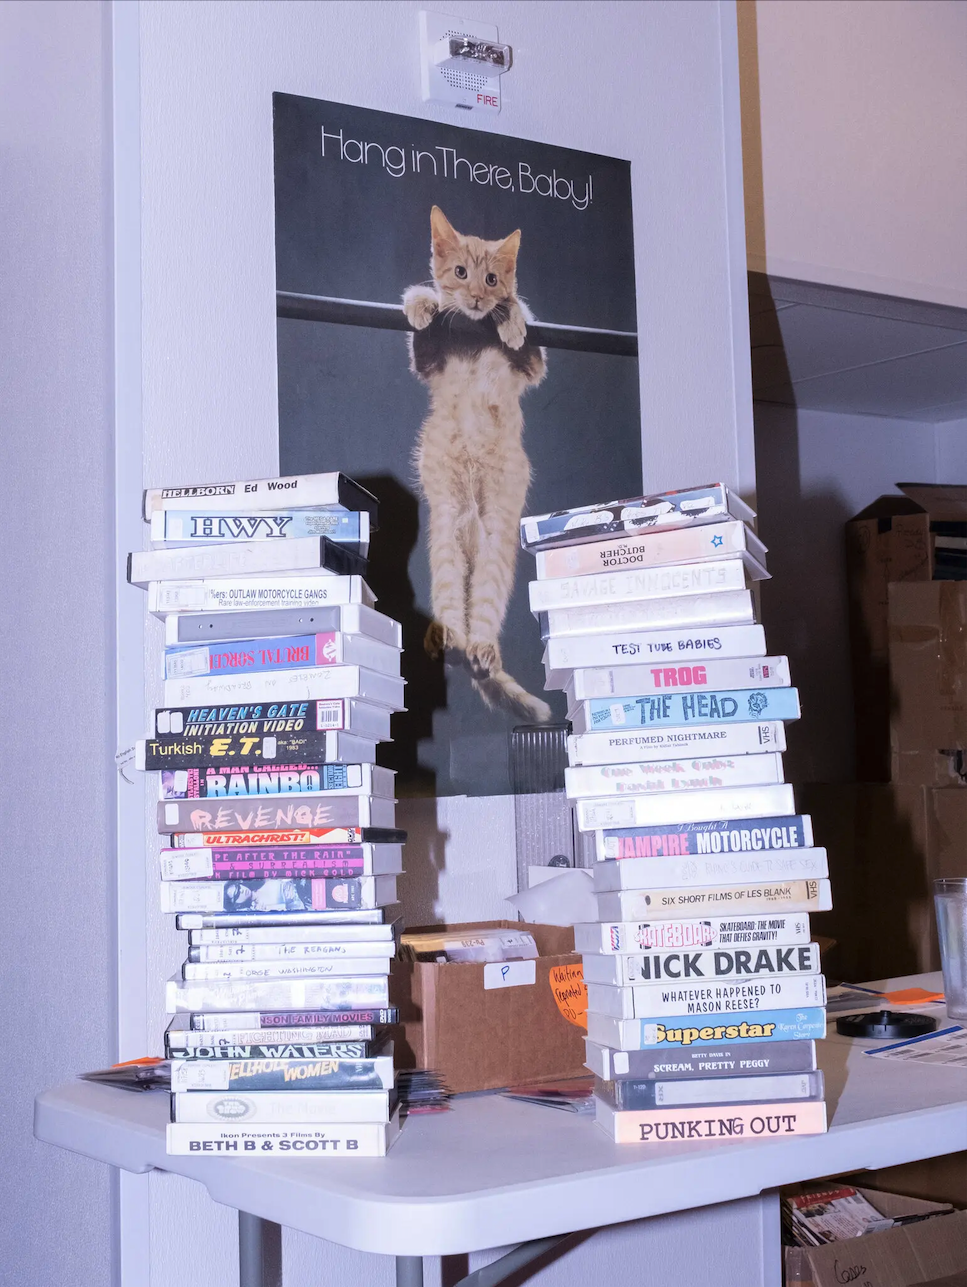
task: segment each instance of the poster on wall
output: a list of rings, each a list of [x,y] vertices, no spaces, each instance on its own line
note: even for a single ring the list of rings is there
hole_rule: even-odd
[[[380,749],[381,761],[398,771],[398,794],[502,794],[511,791],[510,733],[516,727],[564,720],[563,695],[544,692],[543,645],[526,597],[534,561],[519,550],[519,516],[632,495],[640,490],[641,461],[631,180],[629,162],[470,129],[286,94],[275,94],[274,109],[280,462],[282,474],[340,470],[364,484],[379,500],[379,530],[373,537],[368,578],[382,611],[402,622],[407,712],[393,717],[393,743]]]

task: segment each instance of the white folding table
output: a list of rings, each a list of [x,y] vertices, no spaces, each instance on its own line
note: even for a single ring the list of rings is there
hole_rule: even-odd
[[[396,1257],[398,1287],[419,1287],[423,1280],[422,1258],[521,1244],[501,1260],[469,1276],[462,1283],[491,1286],[579,1231],[756,1196],[789,1183],[845,1172],[892,1165],[967,1149],[967,1079],[959,1068],[871,1059],[863,1052],[876,1044],[837,1037],[832,1017],[832,1035],[817,1046],[825,1075],[830,1125],[827,1135],[710,1144],[614,1145],[588,1118],[491,1096],[457,1100],[450,1113],[411,1117],[386,1159],[253,1159],[225,1156],[171,1157],[164,1153],[168,1095],[152,1092],[137,1094],[78,1080],[42,1093],[35,1102],[36,1138],[138,1174],[157,1168],[201,1182],[213,1199],[239,1211],[240,1287],[262,1287],[262,1243],[271,1223],[288,1226],[354,1249]],[[925,975],[871,985],[943,987],[940,975]]]

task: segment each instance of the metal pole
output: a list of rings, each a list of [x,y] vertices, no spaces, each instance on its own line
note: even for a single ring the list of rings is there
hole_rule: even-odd
[[[264,1273],[265,1234],[268,1223],[261,1218],[239,1210],[238,1216],[239,1264],[239,1287],[268,1287]]]
[[[396,1287],[424,1287],[423,1259],[419,1256],[396,1256]]]

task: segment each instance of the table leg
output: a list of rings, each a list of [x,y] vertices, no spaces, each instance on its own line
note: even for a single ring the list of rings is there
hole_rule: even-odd
[[[280,1263],[280,1228],[277,1224],[240,1210],[238,1214],[239,1268],[239,1287],[276,1287],[281,1282]]]
[[[419,1256],[396,1256],[396,1287],[424,1287],[423,1259]]]

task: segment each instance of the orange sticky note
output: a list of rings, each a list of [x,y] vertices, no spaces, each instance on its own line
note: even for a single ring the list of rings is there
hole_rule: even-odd
[[[588,1003],[587,988],[584,982],[582,965],[578,963],[551,967],[549,971],[549,980],[553,996],[560,1012],[569,1022],[583,1029],[587,1028],[586,1016]]]
[[[914,987],[881,994],[885,1000],[893,1004],[906,1006],[910,1005],[925,1004],[944,1001],[945,997],[943,992],[930,991],[919,987]]]

